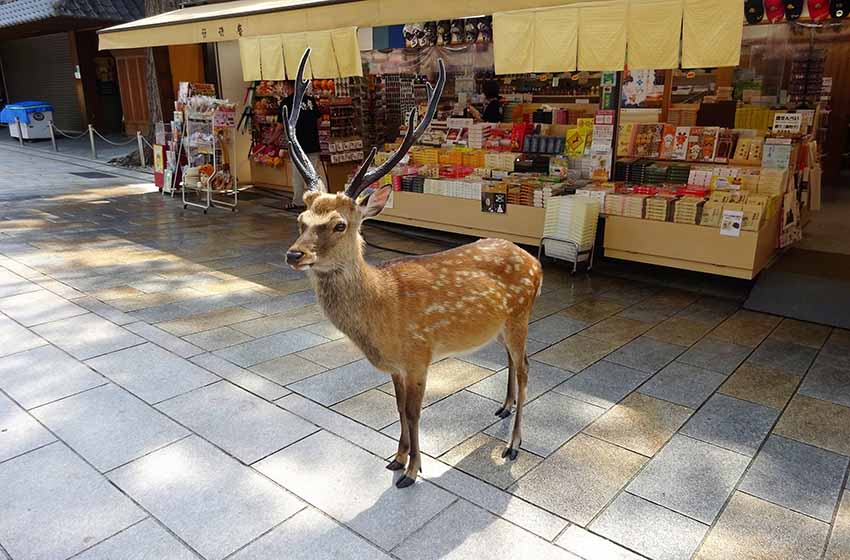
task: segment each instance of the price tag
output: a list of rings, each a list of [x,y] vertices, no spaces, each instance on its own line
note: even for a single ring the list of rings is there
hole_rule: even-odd
[[[720,234],[724,236],[736,237],[740,237],[743,220],[743,211],[727,210],[723,210],[721,223]]]
[[[774,117],[772,132],[777,133],[798,133],[800,132],[803,120],[803,115],[799,113],[777,113]]]

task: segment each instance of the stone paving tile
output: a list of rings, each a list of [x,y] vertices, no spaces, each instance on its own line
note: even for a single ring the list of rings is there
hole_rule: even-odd
[[[133,320],[139,320],[151,323],[157,323],[175,320],[192,316],[192,312],[176,304],[168,304],[127,313]]]
[[[579,334],[571,337],[534,355],[534,359],[553,366],[575,372],[579,372],[606,356],[620,346],[620,344],[594,339]]]
[[[423,398],[423,407],[426,407],[481,380],[494,376],[492,371],[462,360],[454,358],[449,358],[433,364],[429,368],[425,394]],[[395,395],[393,382],[389,381],[378,388],[391,395]],[[501,389],[503,394],[495,400],[503,402],[505,396],[507,384],[507,376]]]
[[[232,307],[172,320],[159,323],[158,327],[177,336],[184,336],[257,318],[262,316],[258,313],[241,307]]]
[[[423,452],[435,457],[439,456],[475,434],[493,424],[498,418],[493,415],[492,401],[468,391],[461,391],[422,410],[419,426],[420,432],[420,447]],[[400,434],[400,424],[395,422],[381,432],[397,440]]]
[[[36,333],[78,359],[84,360],[140,344],[146,340],[94,314],[88,314],[43,324],[33,328]]]
[[[747,467],[749,458],[704,442],[679,435],[673,437],[670,441],[629,485],[626,489],[631,493],[706,524],[712,523]]]
[[[653,324],[657,324],[665,320],[675,313],[674,309],[664,307],[660,307],[651,302],[652,298],[627,308],[614,316],[626,318]]]
[[[850,456],[850,408],[800,395],[791,401],[774,429],[776,434],[848,456]]]
[[[294,329],[316,324],[324,319],[324,315],[318,305],[308,305],[278,314],[233,324],[230,327],[253,337],[267,336]],[[321,335],[311,328],[310,332]]]
[[[144,519],[147,515],[65,446],[57,442],[0,464],[0,540],[12,558],[66,558]]]
[[[298,353],[299,356],[330,369],[337,368],[364,358],[363,354],[351,340],[347,338],[342,338],[337,340],[311,347]]]
[[[188,431],[117,386],[109,384],[33,409],[32,414],[102,473],[189,435]]]
[[[771,436],[762,448],[739,487],[742,491],[830,524],[832,520],[850,458],[779,436]]]
[[[697,408],[724,382],[725,378],[722,374],[713,372],[678,362],[673,362],[660,371],[639,389],[641,393],[692,408]]]
[[[620,346],[634,339],[649,330],[652,326],[651,324],[631,319],[615,316],[603,320],[582,331],[582,336],[604,341]]]
[[[255,464],[257,470],[384,549],[391,549],[420,528],[436,514],[456,500],[454,496],[427,482],[421,480],[401,493],[393,484],[395,473],[386,470],[384,461],[323,430]]]
[[[191,361],[196,364],[242,388],[267,400],[275,400],[289,394],[289,390],[273,382],[262,376],[240,367],[212,354],[202,354],[192,358]]]
[[[850,330],[834,329],[823,346],[819,357],[825,357],[842,358],[846,361],[850,361],[850,335]]]
[[[211,383],[219,378],[194,364],[150,343],[140,345],[96,358],[85,362],[91,367],[147,402],[153,404]]]
[[[753,350],[749,348],[709,336],[700,340],[679,357],[677,361],[705,369],[728,375],[736,370]]]
[[[110,473],[108,478],[163,523],[179,537],[207,559],[220,560],[288,518],[304,507],[303,503],[273,483],[197,437],[192,436],[146,456]]]
[[[446,463],[477,477],[501,489],[505,489],[519,479],[540,462],[541,458],[529,452],[520,453],[516,459],[512,461],[501,456],[506,446],[504,442],[483,433],[479,433],[442,455],[441,460]]]
[[[74,300],[74,303],[95,314],[120,326],[136,321],[133,317],[115,308],[92,297],[82,297]]]
[[[506,349],[503,344],[498,341],[494,341],[470,355],[459,356],[460,359],[494,371],[498,371],[508,367],[508,361]],[[548,346],[545,343],[528,338],[526,342],[526,355],[531,356]]]
[[[44,428],[33,418],[0,392],[0,463],[17,456],[55,441],[53,435]]]
[[[649,378],[651,374],[622,366],[604,360],[595,364],[556,387],[554,391],[571,397],[606,409],[613,406]]]
[[[590,298],[579,302],[560,312],[560,314],[572,319],[589,323],[596,323],[625,309],[626,306],[610,300],[595,298]]]
[[[845,491],[841,500],[837,514],[833,524],[832,531],[824,560],[840,560],[850,557],[850,492]]]
[[[528,382],[526,389],[527,402],[530,402],[559,384],[575,375],[574,373],[530,359],[529,364]],[[470,386],[469,390],[502,404],[506,395],[508,379],[508,370],[504,369]]]
[[[632,393],[585,429],[584,432],[592,436],[615,444],[640,454],[651,457],[665,444],[694,411],[691,409],[637,393]]]
[[[549,344],[553,344],[562,340],[578,332],[587,327],[589,323],[569,318],[559,314],[555,314],[531,323],[529,326],[528,336],[533,339],[541,341]]]
[[[719,339],[745,346],[754,347],[758,346],[772,331],[779,323],[781,319],[775,316],[744,310],[740,310],[712,330],[712,336]]]
[[[275,404],[360,447],[384,459],[391,457],[397,452],[398,441],[380,432],[367,427],[345,416],[296,394],[296,392],[275,401]]]
[[[777,370],[792,375],[803,376],[811,365],[817,353],[816,349],[787,342],[780,342],[768,338],[754,351],[747,361],[753,365]]]
[[[575,525],[571,525],[555,542],[555,544],[573,553],[578,554],[585,560],[644,560],[642,557],[614,543]]]
[[[106,384],[107,380],[84,365],[53,346],[44,346],[0,359],[0,387],[23,407],[29,409],[97,386]]]
[[[0,298],[3,298],[24,293],[36,291],[40,289],[38,284],[31,282],[4,268],[0,270]]]
[[[172,288],[161,291],[141,294],[129,297],[110,300],[110,305],[124,312],[136,311],[147,308],[202,297],[203,293],[190,288]]]
[[[644,465],[646,458],[621,448],[583,434],[579,434],[511,487],[510,491],[522,498],[582,526],[587,525],[610,501]]]
[[[525,407],[523,413],[523,436],[521,448],[541,456],[546,457],[604,413],[604,408],[573,399],[555,392],[551,392],[543,395]],[[513,414],[487,429],[486,433],[506,442],[510,441],[514,420]]]
[[[48,343],[45,340],[1,314],[0,315],[0,357],[9,355],[39,347]]]
[[[280,449],[317,431],[316,426],[227,382],[222,381],[173,398],[157,405],[158,409],[173,418],[244,463],[250,464]]]
[[[553,540],[569,523],[564,519],[464,472],[423,454],[423,476],[432,483],[464,499],[549,541]]]
[[[30,326],[68,318],[86,313],[86,310],[46,290],[42,289],[0,299],[0,311],[24,326]]]
[[[590,526],[591,530],[654,560],[688,560],[699,545],[708,530],[709,526],[627,493],[622,493]]]
[[[630,306],[642,301],[657,293],[657,289],[647,286],[627,286],[604,291],[600,294],[600,298],[607,301],[612,301],[626,306]]]
[[[112,560],[118,558],[122,560],[151,560],[155,559],[182,560],[196,560],[197,556],[153,520],[149,518],[88,549],[78,556],[74,556],[74,560]]]
[[[270,315],[287,311],[308,305],[316,303],[316,294],[311,290],[306,290],[292,293],[282,297],[269,299],[259,302],[246,304],[245,307],[265,315]]]
[[[845,406],[850,408],[850,368],[837,367],[824,362],[816,361],[805,378],[798,392],[803,395]]]
[[[754,366],[745,363],[739,367],[731,377],[720,387],[719,392],[737,398],[777,409],[782,409],[792,396],[799,382],[799,377],[790,375],[773,370]]]
[[[805,560],[815,560],[820,559],[829,529],[828,525],[757,498],[737,491],[693,559],[696,560],[727,560],[731,559],[772,560],[784,559]]]
[[[672,361],[684,351],[685,347],[656,340],[642,335],[604,358],[608,361],[649,373],[655,373]]]
[[[252,340],[252,337],[230,327],[226,326],[185,336],[184,340],[192,345],[199,347],[207,351],[214,351]]]
[[[345,335],[340,331],[328,320],[324,320],[317,323],[307,325],[303,328],[310,332],[312,332],[330,340],[337,340],[343,338]]]
[[[701,339],[711,330],[710,326],[700,322],[681,317],[675,316],[657,325],[647,332],[646,336],[660,341],[687,347],[692,345]]]
[[[249,367],[309,348],[328,341],[317,335],[298,329],[293,330],[257,339],[216,351],[215,354],[242,367]]]
[[[715,393],[688,422],[681,431],[685,435],[750,457],[754,455],[779,416],[779,411],[767,407]]]
[[[292,353],[278,358],[257,364],[251,367],[250,370],[262,376],[282,385],[288,385],[322,372],[326,370],[326,368]]]
[[[581,560],[580,558],[525,531],[466,501],[458,500],[432,520],[421,530],[408,539],[392,552],[403,560],[459,560],[471,558],[510,558],[520,560],[536,560],[542,558],[557,560]]]
[[[332,520],[316,509],[308,507],[230,557],[234,560],[299,560],[337,559],[342,560],[391,560],[389,556],[373,545]]]
[[[355,362],[333,369],[325,371],[289,385],[290,389],[326,406],[331,406],[367,390],[376,388],[386,382],[388,375],[375,369],[365,358]]]
[[[331,407],[336,411],[362,423],[374,429],[379,430],[391,424],[399,419],[399,413],[395,397],[376,389],[372,389],[350,398]]]
[[[203,349],[162,330],[154,326],[139,321],[125,326],[126,329],[184,358],[188,358],[203,353]]]
[[[787,318],[785,317],[769,338],[777,341],[797,344],[819,349],[824,345],[832,330],[830,327]]]

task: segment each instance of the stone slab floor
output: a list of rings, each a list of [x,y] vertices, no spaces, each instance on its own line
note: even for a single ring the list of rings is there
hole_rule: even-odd
[[[745,311],[729,300],[593,275],[572,278],[556,266],[547,266],[543,293],[536,304],[528,342],[531,370],[523,452],[513,464],[499,458],[510,426],[493,415],[505,393],[507,356],[496,346],[432,365],[422,422],[424,478],[408,491],[398,491],[384,466],[394,451],[398,429],[392,387],[323,316],[305,277],[283,266],[282,252],[295,234],[294,219],[267,200],[245,201],[237,213],[184,211],[176,199],[162,197],[132,173],[88,181],[68,174],[81,168],[71,161],[37,159],[4,147],[0,152],[5,181],[0,199],[0,559],[400,559],[475,558],[621,560],[850,559],[850,333]],[[434,248],[372,228],[365,235],[375,244],[425,252]],[[372,262],[394,257],[390,251],[368,247]]]

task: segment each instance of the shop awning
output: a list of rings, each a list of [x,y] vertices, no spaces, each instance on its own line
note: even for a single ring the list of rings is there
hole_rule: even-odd
[[[574,2],[561,0],[438,0],[422,1],[400,0],[237,0],[237,1],[185,8],[104,29],[99,32],[99,45],[101,50],[227,41],[248,37],[325,30],[344,27],[369,27],[475,16],[499,11],[564,5]]]

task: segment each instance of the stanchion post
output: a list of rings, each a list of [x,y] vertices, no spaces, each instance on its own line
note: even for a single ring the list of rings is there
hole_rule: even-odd
[[[89,138],[90,136],[91,155],[92,159],[97,159],[97,154],[93,127],[90,123],[88,126]]]
[[[23,146],[23,136],[21,122],[19,118],[20,117],[15,117],[16,127],[17,125],[18,138],[20,146]]]
[[[140,160],[140,165],[143,169],[146,165],[144,151],[144,147],[143,138],[141,132],[137,130],[137,141]]]
[[[49,124],[50,136],[51,141],[54,152],[58,152],[58,150],[53,123],[51,120],[48,124]]]

